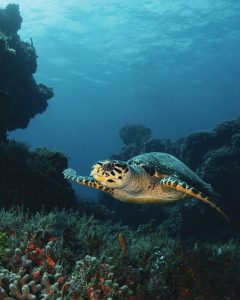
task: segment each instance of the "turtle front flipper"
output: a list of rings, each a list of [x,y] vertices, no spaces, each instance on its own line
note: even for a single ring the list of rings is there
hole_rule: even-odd
[[[68,168],[63,171],[64,178],[65,178],[74,182],[80,184],[90,187],[95,188],[102,191],[107,193],[112,194],[113,190],[109,188],[104,186],[98,182],[91,176],[79,176],[75,170]]]
[[[182,192],[182,193],[199,200],[209,205],[223,215],[224,218],[229,222],[230,222],[230,220],[226,215],[213,201],[190,185],[176,177],[172,176],[167,176],[160,180],[160,184],[165,188],[168,188],[176,190]]]

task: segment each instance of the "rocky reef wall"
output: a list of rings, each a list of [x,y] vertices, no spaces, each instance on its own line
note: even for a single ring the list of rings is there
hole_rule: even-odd
[[[29,122],[36,114],[44,112],[46,109],[48,104],[48,100],[53,97],[53,93],[52,89],[43,84],[37,84],[33,76],[37,68],[37,55],[32,40],[30,42],[23,42],[17,33],[21,26],[22,20],[19,11],[19,7],[14,4],[10,4],[4,9],[0,9],[0,141],[6,139],[6,135],[7,131],[11,131],[19,128],[25,128],[28,126]]]
[[[48,105],[48,100],[53,97],[53,93],[52,89],[41,83],[37,83],[33,76],[37,69],[37,55],[32,40],[29,42],[22,41],[17,33],[21,27],[22,19],[20,15],[18,5],[12,4],[8,4],[5,9],[0,9],[0,167],[0,206],[7,208],[18,205],[22,205],[33,211],[44,209],[47,210],[57,207],[71,207],[76,206],[75,194],[69,183],[64,180],[62,174],[62,170],[67,167],[67,159],[62,153],[43,148],[32,150],[24,144],[14,141],[8,140],[7,136],[7,132],[20,128],[26,128],[31,120],[36,114],[44,112]]]

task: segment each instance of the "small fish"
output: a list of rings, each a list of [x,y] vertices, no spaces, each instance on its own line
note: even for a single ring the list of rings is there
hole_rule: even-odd
[[[119,233],[118,238],[119,244],[122,251],[125,257],[126,255],[127,257],[127,252],[126,243],[122,233]]]

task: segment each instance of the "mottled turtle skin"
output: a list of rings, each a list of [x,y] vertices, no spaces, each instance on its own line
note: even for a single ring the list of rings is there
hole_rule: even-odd
[[[195,173],[181,161],[168,153],[154,152],[137,155],[126,162],[117,160],[109,160],[99,161],[93,165],[91,173],[89,177],[83,176],[78,176],[76,172],[72,169],[66,169],[63,173],[66,178],[80,184],[86,185],[104,191],[120,201],[145,204],[152,203],[167,203],[187,198],[194,198],[206,203],[215,209],[220,213],[228,220],[228,218],[213,201],[214,195],[211,185],[205,182]]]

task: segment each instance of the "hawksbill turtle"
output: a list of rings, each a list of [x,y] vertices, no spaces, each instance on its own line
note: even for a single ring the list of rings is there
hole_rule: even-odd
[[[96,162],[92,167],[90,176],[79,176],[75,170],[71,169],[67,169],[63,171],[64,177],[79,184],[95,188],[109,194],[114,198],[126,202],[147,204],[150,203],[168,203],[186,198],[194,198],[208,204],[220,213],[229,221],[229,219],[215,203],[212,199],[215,195],[211,185],[205,182],[195,173],[181,161],[175,157],[167,153],[157,152],[139,154],[126,162],[117,160],[105,160]]]

